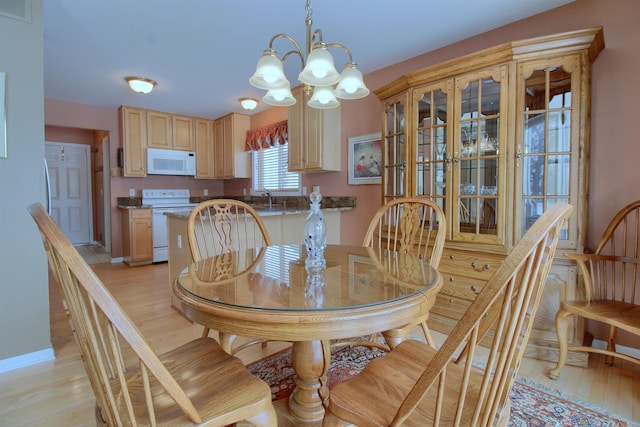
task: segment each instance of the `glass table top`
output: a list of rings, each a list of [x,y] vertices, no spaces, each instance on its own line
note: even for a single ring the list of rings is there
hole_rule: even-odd
[[[177,284],[182,290],[196,298],[221,304],[254,309],[283,311],[338,310],[377,305],[410,297],[418,293],[430,291],[438,282],[438,273],[425,261],[414,255],[357,246],[328,245],[325,253],[326,269],[305,269],[306,252],[303,245],[277,245],[264,248],[250,249],[218,255],[190,265],[179,275]]]

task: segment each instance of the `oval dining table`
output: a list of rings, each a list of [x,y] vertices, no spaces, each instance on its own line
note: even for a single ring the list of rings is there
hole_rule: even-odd
[[[415,255],[359,246],[328,245],[325,251],[326,268],[305,268],[305,250],[303,245],[276,245],[221,254],[190,265],[180,274],[174,284],[174,290],[186,318],[220,332],[221,346],[230,353],[233,336],[239,336],[292,342],[291,363],[296,375],[296,385],[286,404],[286,413],[282,415],[282,403],[275,402],[280,416],[288,421],[279,425],[320,425],[329,394],[327,383],[331,340],[350,338],[381,332],[390,347],[394,347],[405,338],[406,330],[400,328],[426,318],[442,285],[441,275],[427,262]]]

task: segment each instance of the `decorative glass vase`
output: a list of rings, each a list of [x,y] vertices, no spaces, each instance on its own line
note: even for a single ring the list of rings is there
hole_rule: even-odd
[[[305,266],[309,267],[320,268],[326,267],[326,261],[324,257],[324,252],[326,247],[327,233],[326,227],[320,205],[322,197],[319,186],[314,186],[310,198],[310,212],[306,219],[304,227],[304,241],[307,253],[307,257],[305,261]]]
[[[310,267],[306,267],[307,276],[305,286],[305,306],[311,308],[319,308],[323,306],[324,300],[324,290],[326,283],[324,274],[325,272],[325,268],[312,266]]]

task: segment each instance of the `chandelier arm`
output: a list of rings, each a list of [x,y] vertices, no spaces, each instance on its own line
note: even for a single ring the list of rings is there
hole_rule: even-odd
[[[328,47],[337,47],[343,49],[347,54],[349,58],[349,63],[353,63],[353,60],[352,55],[349,49],[345,46],[339,43],[326,43],[325,46]]]
[[[292,50],[283,55],[281,62],[284,63],[288,56],[294,54],[300,57],[302,69],[305,65],[304,59],[301,52],[298,50]]]
[[[310,53],[313,48],[318,44],[323,44],[323,40],[322,33],[321,29],[316,29],[311,37],[307,47],[309,51],[307,54]]]
[[[294,45],[296,52],[297,50],[298,55],[304,58],[302,51],[298,43],[290,36],[286,34],[282,33],[273,36],[270,41],[269,46],[270,49],[273,49],[273,44],[275,40],[279,38],[283,38],[288,40]]]

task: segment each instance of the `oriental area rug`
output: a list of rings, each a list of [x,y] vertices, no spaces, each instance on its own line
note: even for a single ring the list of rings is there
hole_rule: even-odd
[[[516,427],[568,427],[572,426],[589,427],[624,427],[636,425],[614,416],[609,415],[603,410],[588,404],[580,403],[569,397],[564,397],[552,390],[548,390],[519,378],[515,383],[510,395],[511,401],[511,417],[509,426]],[[248,365],[249,370],[271,386],[273,400],[279,400],[288,397],[295,385],[295,375],[290,362],[290,349],[285,349],[266,358]],[[384,354],[383,350],[349,346],[333,348],[328,376],[328,385],[330,389],[336,384],[360,372],[369,361]]]

